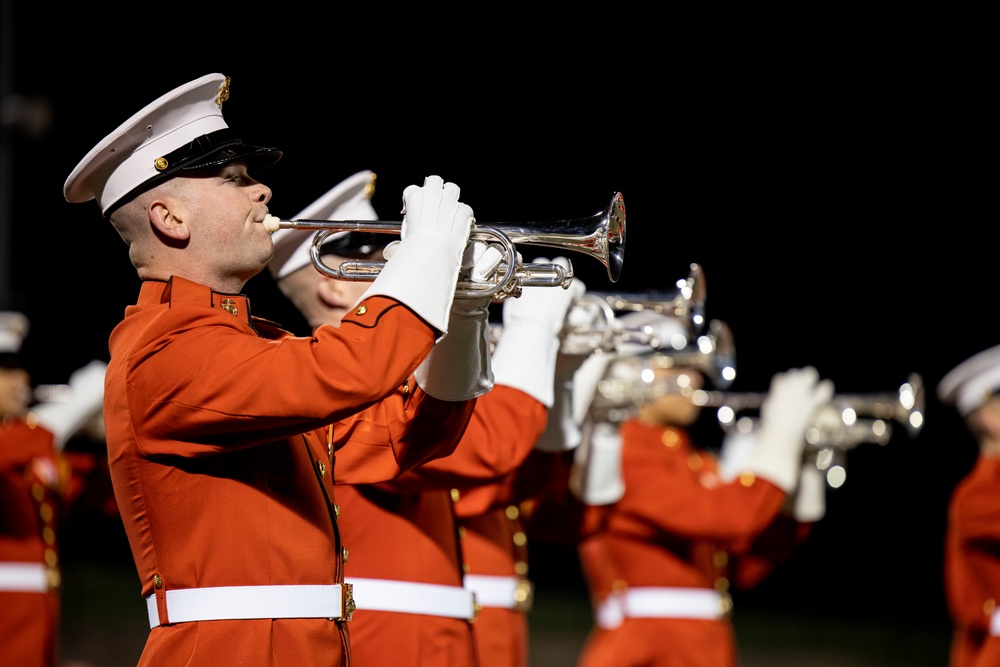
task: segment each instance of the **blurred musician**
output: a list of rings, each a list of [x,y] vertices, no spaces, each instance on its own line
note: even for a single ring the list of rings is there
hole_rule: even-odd
[[[953,636],[949,662],[950,667],[982,667],[1000,664],[1000,610],[996,607],[1000,596],[1000,443],[1000,362],[1000,345],[977,353],[951,370],[938,384],[938,396],[944,404],[954,406],[978,445],[978,456],[974,465],[953,491],[948,510],[945,549],[944,578],[947,603],[953,624]]]
[[[664,392],[619,422],[603,421],[593,412],[584,421],[584,438],[567,482],[573,496],[541,503],[533,520],[541,527],[576,515],[578,553],[594,607],[596,623],[579,657],[579,667],[736,666],[738,653],[731,623],[729,586],[750,587],[759,582],[805,538],[809,525],[825,512],[824,486],[818,471],[803,464],[805,433],[817,409],[830,400],[834,388],[829,380],[820,381],[815,368],[802,368],[776,374],[761,409],[760,427],[740,441],[729,439],[719,456],[692,443],[688,430],[701,410],[680,392]],[[576,376],[574,391],[581,418],[601,377],[627,381],[635,371],[633,352],[623,347],[615,359],[591,358]],[[661,340],[669,340],[681,327],[674,318],[645,311],[621,317],[629,326],[658,326]],[[677,366],[654,369],[659,381],[699,390],[706,379],[701,370]],[[810,476],[809,489],[802,487],[803,474]]]
[[[61,453],[63,445],[102,407],[104,364],[96,361],[73,374],[69,388],[72,393],[65,401],[34,405],[30,376],[20,352],[22,343],[29,330],[28,318],[19,312],[0,312],[0,486],[0,642],[1,663],[29,667],[56,667],[62,578],[58,537],[61,519],[70,502],[70,467]]]

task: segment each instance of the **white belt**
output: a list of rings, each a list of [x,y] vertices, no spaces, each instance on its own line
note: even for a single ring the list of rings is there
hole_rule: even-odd
[[[476,603],[482,607],[488,607],[529,611],[531,603],[531,583],[524,579],[514,576],[478,575],[464,575],[464,586],[474,593]]]
[[[321,585],[235,586],[166,590],[167,619],[169,623],[216,620],[234,620],[280,618],[327,618],[337,620],[349,620],[354,608],[349,585]],[[160,625],[155,594],[146,597],[148,615],[151,629]]]
[[[47,592],[49,588],[46,565],[39,563],[0,563],[0,591],[23,592]]]
[[[989,629],[990,636],[1000,636],[1000,608],[994,610],[991,614]]]
[[[474,593],[461,587],[392,580],[361,578],[349,578],[348,583],[353,584],[355,597],[359,610],[385,611],[440,616],[472,620],[475,616],[476,598]]]
[[[667,587],[635,587],[612,593],[599,604],[595,613],[596,621],[600,628],[609,629],[619,626],[625,618],[677,618],[718,620],[724,616],[724,607],[722,597],[717,591],[710,589]]]

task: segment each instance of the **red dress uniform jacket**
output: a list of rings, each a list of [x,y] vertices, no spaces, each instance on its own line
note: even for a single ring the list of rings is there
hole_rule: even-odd
[[[350,556],[346,566],[347,582],[362,579],[462,587],[465,564],[455,513],[454,503],[480,485],[496,482],[524,461],[546,424],[546,407],[520,390],[498,385],[489,393],[480,397],[461,442],[451,455],[431,461],[387,483],[364,486],[337,486],[337,497],[341,512],[339,524]],[[357,665],[405,667],[464,667],[493,664],[488,660],[481,663],[476,653],[473,632],[479,632],[480,621],[432,614],[366,609],[362,584],[355,589],[357,608],[351,626],[353,653]]]
[[[18,419],[0,421],[0,664],[22,667],[56,667],[57,659],[61,580],[57,538],[59,511],[67,478],[55,446],[53,433]]]
[[[476,619],[475,638],[483,667],[527,667],[529,660],[528,614],[533,602],[533,582],[529,579],[528,532],[522,512],[530,512],[536,497],[544,495],[552,485],[559,486],[563,476],[563,468],[568,466],[572,452],[551,453],[533,450],[522,465],[499,481],[478,486],[465,492],[454,506],[462,537],[461,544],[466,565],[466,581],[476,583],[490,592],[491,596],[478,598],[477,602],[481,607]]]
[[[621,423],[624,496],[614,505],[587,510],[601,515],[588,517],[588,524],[600,526],[598,531],[584,538],[579,547],[581,566],[596,608],[613,592],[619,593],[635,587],[666,587],[721,592],[721,611],[729,611],[728,586],[749,587],[758,582],[774,564],[785,558],[806,533],[802,525],[780,516],[786,493],[767,481],[751,478],[724,483],[717,473],[717,460],[712,453],[694,448],[685,431],[648,425],[633,420]],[[731,624],[726,615],[715,619],[691,618],[628,618],[593,630],[580,656],[579,667],[633,666],[652,667],[721,667],[737,665],[737,653]]]
[[[290,585],[331,587],[343,582],[343,552],[336,521],[334,438],[324,439],[322,426],[337,421],[341,432],[356,434],[360,443],[356,471],[369,465],[388,475],[453,450],[475,402],[439,402],[416,390],[411,374],[434,344],[435,332],[401,304],[385,297],[365,300],[339,327],[320,327],[311,338],[296,338],[250,315],[250,303],[244,296],[213,293],[208,287],[175,277],[168,283],[147,281],[110,338],[111,358],[106,376],[105,413],[110,473],[153,626],[139,665],[223,665],[326,666],[350,664],[348,623],[331,618],[281,618],[172,622],[170,598],[179,600],[196,588],[241,587],[267,598],[262,585],[284,594]],[[434,432],[407,433],[408,425],[423,408],[435,411]],[[378,416],[352,427],[348,418],[367,406]]]
[[[970,473],[955,487],[949,506],[945,548],[944,573],[946,597],[954,628],[950,660],[951,667],[976,667],[1000,664],[1000,637],[990,636],[990,620],[1000,598],[1000,459],[979,457]]]

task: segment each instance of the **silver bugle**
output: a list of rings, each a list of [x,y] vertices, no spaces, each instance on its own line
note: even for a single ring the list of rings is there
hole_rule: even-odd
[[[871,428],[850,430],[857,435],[871,435],[874,441],[880,441],[884,427],[876,422],[890,420],[903,424],[911,437],[916,436],[923,427],[925,404],[925,390],[920,373],[911,373],[895,393],[871,394],[835,394],[828,405],[829,409],[818,416],[816,427],[819,431],[852,427],[859,417],[871,417],[872,423],[859,422]],[[691,399],[696,405],[719,408],[719,420],[724,425],[731,425],[737,422],[735,414],[748,410],[759,410],[767,393],[697,390],[692,392]],[[756,420],[743,417],[735,427],[739,430],[746,432],[756,427]],[[813,436],[817,441],[830,439],[829,433],[818,432]],[[865,441],[848,437],[847,442],[852,445]]]
[[[648,346],[651,350],[682,346],[673,341],[661,340],[650,326],[636,327],[624,327],[619,319],[618,313],[642,310],[651,310],[679,320],[688,333],[683,345],[687,345],[704,327],[704,303],[705,299],[704,274],[700,264],[691,263],[687,278],[676,281],[677,291],[672,293],[647,292],[635,294],[589,291],[574,299],[559,336],[561,353],[566,354],[584,354],[592,352],[611,352],[621,345],[630,343]],[[490,326],[490,342],[495,345],[504,331],[501,323]],[[722,333],[727,346],[732,334]],[[726,326],[717,322],[715,326]]]
[[[704,271],[698,263],[690,263],[688,276],[676,282],[676,291],[672,293],[664,293],[652,291],[628,293],[590,290],[583,297],[603,303],[605,308],[611,312],[625,312],[650,311],[678,318],[685,326],[692,338],[703,330],[705,323],[705,305],[707,293]]]
[[[544,223],[515,224],[511,223],[474,224],[469,239],[498,244],[503,248],[504,259],[491,282],[460,282],[456,298],[481,298],[492,296],[495,300],[518,295],[522,286],[547,286],[568,287],[573,277],[571,265],[569,271],[554,263],[522,263],[514,244],[538,245],[587,254],[599,260],[606,267],[610,281],[617,282],[623,266],[625,235],[625,209],[622,193],[615,192],[607,208],[589,217]],[[385,262],[348,260],[335,269],[322,262],[321,246],[329,235],[339,232],[359,232],[400,234],[402,221],[340,220],[279,220],[272,218],[264,222],[271,233],[279,229],[317,230],[310,253],[315,268],[325,275],[343,280],[370,281],[375,279]]]

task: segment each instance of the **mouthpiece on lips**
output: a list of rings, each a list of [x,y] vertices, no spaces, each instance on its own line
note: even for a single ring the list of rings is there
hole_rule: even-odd
[[[280,228],[280,219],[277,217],[267,213],[263,222],[264,227],[272,234]]]

